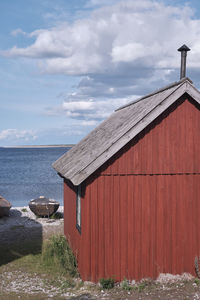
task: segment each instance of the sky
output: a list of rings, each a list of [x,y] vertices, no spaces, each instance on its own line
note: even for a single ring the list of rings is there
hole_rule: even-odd
[[[191,49],[187,57],[187,75],[198,89],[200,88],[200,0],[187,1],[181,0],[58,0],[0,0],[0,146],[67,144],[73,144],[78,142],[117,108],[146,94],[180,79],[180,53],[176,50],[185,43]]]

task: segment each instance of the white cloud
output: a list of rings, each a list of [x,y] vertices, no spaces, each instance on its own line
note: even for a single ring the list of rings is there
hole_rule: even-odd
[[[1,131],[0,132],[0,140],[14,140],[12,141],[18,140],[22,140],[26,142],[30,141],[31,140],[35,140],[37,137],[34,132],[30,130],[26,130],[10,129],[5,129]]]
[[[68,117],[83,120],[81,124],[81,125],[86,126],[93,126],[103,119],[104,119],[110,115],[114,110],[120,106],[124,105],[136,99],[138,97],[136,96],[129,96],[131,97],[121,98],[117,98],[111,99],[108,101],[100,99],[99,101],[91,100],[90,98],[89,103],[87,100],[83,101],[65,101],[62,106],[62,110],[61,108],[60,111],[63,111]]]
[[[138,0],[115,1],[111,0],[90,0],[87,6],[94,9],[89,17],[76,20],[71,24],[63,22],[49,29],[39,29],[28,35],[36,40],[26,48],[14,47],[1,53],[8,56],[27,57],[31,59],[37,59],[40,70],[47,73],[54,74],[60,73],[68,75],[83,76],[74,93],[65,95],[62,105],[48,109],[48,114],[59,114],[63,113],[70,118],[84,121],[92,124],[106,117],[116,108],[136,98],[136,95],[143,95],[179,78],[180,53],[176,50],[185,42],[192,50],[188,56],[188,67],[196,69],[200,67],[200,20],[194,18],[192,10],[189,6],[169,6],[160,1]]]
[[[68,101],[70,102],[65,102],[63,103],[63,107],[65,110],[74,111],[84,111],[93,110],[94,108],[94,101],[93,103],[91,99],[88,103],[88,101],[80,101],[72,102]]]
[[[138,43],[129,43],[121,46],[117,46],[112,49],[112,58],[113,62],[130,62],[135,60],[139,58],[145,57],[147,54],[147,50],[149,49],[145,49],[142,44]]]
[[[176,68],[179,64],[177,57],[176,49],[184,42],[188,43],[192,48],[197,49],[200,47],[199,37],[200,29],[200,21],[191,17],[192,12],[190,8],[182,6],[181,8],[165,5],[159,2],[147,0],[138,0],[132,1],[119,1],[115,6],[111,0],[110,5],[102,8],[96,9],[90,17],[76,21],[72,24],[64,23],[60,24],[54,28],[34,31],[30,36],[35,37],[35,42],[31,45],[25,48],[14,47],[4,53],[9,56],[20,56],[33,58],[44,59],[40,65],[45,72],[54,73],[61,73],[79,75],[84,75],[92,73],[103,73],[109,70],[115,71],[116,63],[129,62],[134,64],[138,59],[143,58],[141,67],[147,65],[153,68],[162,68],[166,65]],[[94,0],[90,2],[97,5],[100,1]],[[21,29],[17,29],[15,33],[22,32]],[[191,60],[195,59],[191,53]]]
[[[138,95],[133,95],[122,98],[115,98],[107,100],[101,98],[99,99],[86,99],[79,102],[79,94],[75,94],[68,97],[69,99],[64,101],[61,106],[57,106],[53,108],[46,108],[46,114],[54,116],[63,114],[67,116],[68,118],[72,119],[76,119],[78,123],[73,123],[70,125],[88,126],[93,127],[101,121],[106,118],[116,109],[120,106],[124,105],[132,101],[133,101],[139,97]]]
[[[87,126],[85,127],[90,126],[96,126],[98,123],[98,121],[94,120],[83,120],[80,125],[83,126]]]
[[[8,56],[17,56],[33,58],[43,58],[62,57],[67,56],[71,54],[71,46],[68,44],[66,44],[66,40],[62,38],[62,34],[64,34],[63,30],[61,29],[56,29],[54,30],[39,30],[35,31],[30,34],[29,33],[29,37],[36,37],[36,39],[35,43],[30,46],[26,48],[19,48],[15,46],[11,49],[7,51],[1,52]],[[59,33],[58,35],[56,34]]]
[[[15,36],[22,35],[26,36],[28,34],[21,29],[22,28],[18,28],[16,29],[12,31],[11,30],[11,35]]]

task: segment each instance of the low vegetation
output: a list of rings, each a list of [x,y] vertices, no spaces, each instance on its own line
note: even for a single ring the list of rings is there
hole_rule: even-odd
[[[63,213],[61,212],[57,212],[55,213],[49,217],[51,218],[49,219],[62,219],[63,217]]]
[[[125,277],[124,279],[121,283],[121,288],[124,290],[129,291],[133,289],[133,287],[130,283]]]
[[[115,282],[113,278],[101,278],[99,282],[100,282],[101,287],[104,289],[111,289],[115,286],[114,285]]]
[[[48,266],[53,269],[62,273],[63,274],[68,274],[73,277],[78,275],[77,266],[76,260],[70,247],[64,236],[60,235],[55,235],[57,236],[52,236],[50,239],[45,241],[42,250],[42,263],[47,266]]]

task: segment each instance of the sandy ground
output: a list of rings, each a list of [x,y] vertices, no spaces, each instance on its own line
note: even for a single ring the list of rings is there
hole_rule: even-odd
[[[4,217],[0,218],[0,244],[7,244],[15,242],[17,240],[22,240],[26,239],[27,240],[37,238],[43,239],[47,237],[52,234],[63,234],[63,226],[64,222],[63,218],[59,219],[38,218],[34,214],[28,207],[15,207],[10,209],[10,217]],[[63,207],[59,207],[58,211],[63,215]]]

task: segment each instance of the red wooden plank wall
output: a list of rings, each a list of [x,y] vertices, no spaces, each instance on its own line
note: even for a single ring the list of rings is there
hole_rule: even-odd
[[[82,230],[80,235],[76,228],[76,197],[72,187],[65,186],[65,233],[70,239],[74,252],[78,254],[78,260],[80,273],[83,279],[96,281],[100,278],[114,276],[116,280],[131,279],[140,279],[146,277],[156,278],[160,272],[178,274],[185,272],[194,273],[194,259],[196,255],[200,255],[200,206],[199,202],[200,196],[200,110],[190,101],[182,99],[140,135],[139,139],[131,142],[94,174],[86,180],[81,202],[82,210]]]
[[[110,160],[101,167],[101,174],[111,175],[118,174],[160,174],[183,173],[187,173],[200,172],[200,157],[199,153],[200,147],[200,113],[199,108],[196,108],[194,104],[189,101],[181,99],[181,100],[176,103],[134,139],[130,142]]]
[[[65,181],[64,184],[64,233],[69,242],[73,248],[74,250],[75,255],[77,255],[77,251],[79,247],[79,234],[76,228],[76,187],[73,186],[69,181]]]
[[[82,244],[79,250],[82,263],[80,271],[83,279],[96,281],[103,276],[105,278],[113,276],[118,280],[123,280],[125,277],[129,279],[140,279],[146,277],[156,278],[161,272],[168,273],[179,274],[183,272],[191,272],[194,276],[194,259],[196,255],[200,255],[200,238],[199,221],[200,209],[199,205],[200,193],[200,175],[170,175],[109,176],[99,177],[95,180],[96,185],[90,184],[88,187],[86,197],[83,202],[87,201],[89,206],[94,210],[91,216],[88,237],[91,241],[85,244],[83,239]],[[114,190],[113,194],[109,193],[107,186],[113,186]],[[82,226],[82,233],[86,229],[83,221]],[[106,187],[102,194],[102,186]]]

